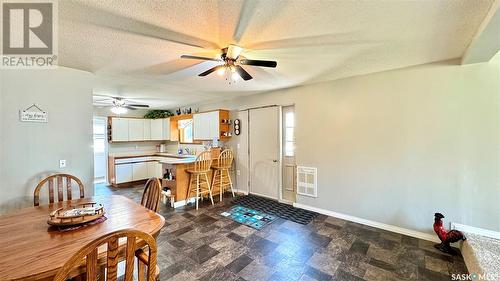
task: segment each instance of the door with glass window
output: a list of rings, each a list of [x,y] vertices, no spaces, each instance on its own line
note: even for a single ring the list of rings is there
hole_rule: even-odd
[[[288,202],[292,203],[296,201],[296,171],[295,148],[295,121],[294,106],[284,106],[282,109],[282,175],[282,200]]]

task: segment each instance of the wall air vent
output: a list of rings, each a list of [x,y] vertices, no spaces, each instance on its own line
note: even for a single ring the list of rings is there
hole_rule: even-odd
[[[317,197],[317,168],[311,167],[297,166],[297,194],[307,196],[313,197]]]

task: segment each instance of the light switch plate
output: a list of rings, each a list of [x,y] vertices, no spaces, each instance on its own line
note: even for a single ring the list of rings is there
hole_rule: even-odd
[[[66,166],[66,160],[60,160],[59,163],[59,167],[61,168],[65,168]]]

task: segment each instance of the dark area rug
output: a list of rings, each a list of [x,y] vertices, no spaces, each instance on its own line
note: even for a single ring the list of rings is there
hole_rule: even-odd
[[[281,218],[285,219],[301,224],[305,225],[312,221],[318,214],[318,213],[294,207],[290,205],[278,202],[274,200],[261,197],[253,195],[248,195],[239,197],[232,201],[233,204],[239,205],[277,216]]]

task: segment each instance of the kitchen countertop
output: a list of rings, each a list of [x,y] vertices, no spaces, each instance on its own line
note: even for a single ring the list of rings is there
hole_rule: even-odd
[[[168,164],[187,164],[195,162],[196,156],[194,155],[180,155],[168,153],[151,152],[151,153],[124,154],[116,155],[109,155],[116,160],[124,159],[148,157],[155,158],[147,161],[157,161],[161,163]],[[144,162],[143,160],[139,162]]]

